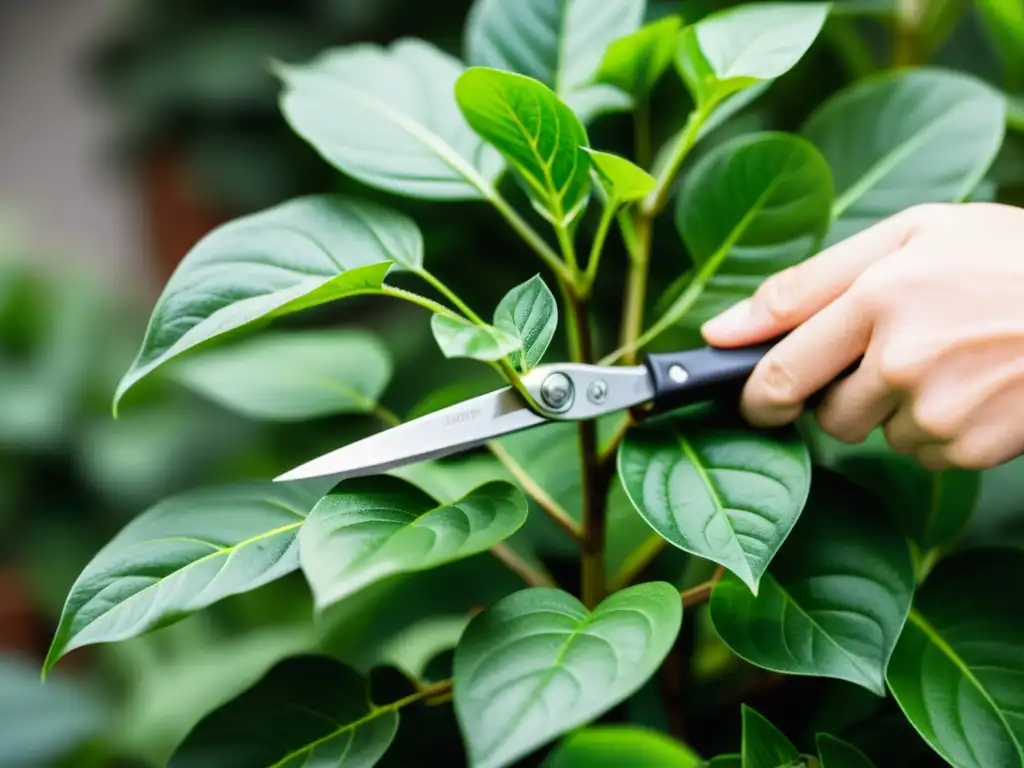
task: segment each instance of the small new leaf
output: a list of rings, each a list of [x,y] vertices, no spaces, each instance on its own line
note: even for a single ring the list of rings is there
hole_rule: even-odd
[[[431,317],[431,327],[434,337],[446,358],[470,358],[483,361],[495,361],[520,351],[522,347],[521,339],[517,334],[492,326],[475,324],[462,318],[445,315],[436,314]]]
[[[610,153],[587,149],[592,168],[607,196],[609,205],[613,207],[645,198],[656,186],[656,179],[650,174],[627,159]]]
[[[511,361],[525,373],[541,361],[556,331],[558,322],[558,307],[556,299],[539,274],[509,291],[497,306],[494,315],[494,327],[520,337],[521,351],[511,353]]]
[[[797,768],[803,764],[798,750],[776,727],[754,709],[745,704],[742,707],[742,743],[741,758],[743,768]]]
[[[616,40],[608,48],[594,79],[598,82],[613,86],[638,98],[646,97],[663,73],[672,62],[682,21],[679,16],[669,16],[646,25],[632,34]]]
[[[524,182],[537,209],[556,226],[565,227],[574,220],[586,202],[589,189],[589,162],[582,149],[590,144],[581,120],[547,86],[529,77],[489,68],[474,67],[462,74],[455,85],[456,100],[471,127],[502,154]]]
[[[545,768],[609,768],[634,765],[650,768],[702,768],[705,764],[697,755],[681,743],[651,728],[632,725],[599,725],[577,731],[568,737],[553,751],[545,764]]]
[[[874,764],[870,759],[854,746],[844,741],[825,733],[819,733],[816,737],[816,743],[821,768],[875,768]]]

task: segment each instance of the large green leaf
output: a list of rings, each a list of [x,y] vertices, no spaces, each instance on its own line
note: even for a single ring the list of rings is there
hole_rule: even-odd
[[[829,228],[834,187],[828,164],[810,141],[777,131],[742,135],[722,143],[702,157],[686,177],[677,199],[676,225],[702,278],[708,281],[699,304],[688,313],[687,324],[696,326],[736,301],[750,295],[768,276],[799,262],[816,252]]]
[[[1005,100],[991,87],[970,75],[941,69],[919,68],[876,75],[847,87],[824,102],[810,117],[801,131],[820,148],[833,170],[837,197],[834,207],[836,222],[828,239],[834,243],[910,206],[928,202],[953,202],[965,199],[982,178],[996,156],[1005,135]]]
[[[524,373],[539,364],[555,334],[558,322],[558,307],[556,299],[540,275],[536,275],[525,282],[511,289],[498,304],[494,316],[494,325],[520,338],[522,351],[513,354],[512,360]]]
[[[640,29],[613,42],[607,49],[595,76],[595,81],[607,84],[636,97],[646,97],[663,73],[671,64],[676,50],[677,38],[682,22],[681,17],[670,15],[646,25]]]
[[[302,568],[313,590],[319,611],[375,582],[393,575],[427,569],[482,552],[513,534],[526,520],[526,502],[521,493],[509,483],[491,482],[477,488],[456,502],[445,505],[400,478],[388,476],[373,476],[342,481],[315,506],[298,536]]]
[[[883,502],[852,482],[827,471],[816,469],[805,512],[763,579],[756,598],[737,577],[728,574],[714,587],[709,612],[716,632],[734,653],[754,664],[782,673],[834,677],[863,686],[881,696],[885,691],[885,670],[909,611],[914,590],[914,571],[907,543],[884,509]]]
[[[704,763],[697,755],[684,745],[653,729],[631,725],[600,725],[577,731],[568,737],[550,754],[544,768],[620,768],[631,765],[639,765],[645,768],[700,768]]]
[[[166,361],[221,336],[347,296],[379,293],[389,269],[417,265],[422,261],[422,240],[414,221],[379,205],[337,196],[306,196],[224,224],[202,238],[182,260],[156,303],[139,353],[117,388],[114,407],[130,387]]]
[[[479,325],[459,317],[436,314],[431,317],[431,330],[443,354],[448,358],[470,358],[485,361],[495,361],[507,356],[520,352],[522,348],[522,338],[506,329],[488,325]]]
[[[742,745],[741,752],[742,768],[796,768],[802,764],[800,754],[790,741],[771,723],[754,709],[745,704],[742,707]]]
[[[174,377],[189,388],[231,410],[252,418],[277,421],[299,420],[344,413],[365,413],[373,411],[391,377],[393,366],[388,349],[378,337],[364,330],[327,330],[271,333],[244,340],[226,347],[207,350],[183,358],[173,369]]]
[[[639,29],[643,21],[646,4],[645,0],[559,0],[476,0],[468,16],[465,31],[465,57],[469,64],[490,67],[527,75],[549,86],[585,121],[602,112],[627,108],[630,103],[628,95],[609,86],[594,83],[593,78],[609,45],[618,39]]]
[[[401,39],[386,47],[366,43],[326,51],[302,66],[277,66],[285,85],[280,101],[281,109],[292,129],[334,166],[362,182],[398,194],[417,198],[449,200],[486,198],[503,169],[502,159],[472,132],[454,103],[451,89],[464,68],[461,62],[423,40]]]
[[[318,497],[314,490],[272,483],[255,482],[188,492],[163,501],[133,520],[93,558],[71,588],[43,669],[49,669],[66,653],[81,646],[127,639],[172,622],[234,594],[245,592],[277,579],[299,568],[296,534]]]
[[[871,760],[855,747],[848,743],[828,734],[823,733],[816,735],[816,743],[818,750],[819,760],[821,768],[875,768]]]
[[[943,758],[957,767],[1024,766],[1024,653],[1024,595],[1018,587],[1024,577],[1024,554],[1016,550],[978,549],[956,554],[938,564],[918,593],[912,612],[890,662],[887,678],[892,693],[914,727]]]
[[[227,765],[239,768],[297,768],[301,766],[371,768],[384,755],[397,733],[399,721],[397,702],[378,703],[371,700],[368,681],[353,670],[328,656],[294,656],[278,663],[254,686],[204,718],[189,734],[170,760],[169,768],[217,768]]]
[[[503,155],[524,182],[536,208],[557,226],[566,226],[577,216],[587,200],[589,191],[589,160],[583,150],[589,143],[585,129],[574,113],[544,84],[526,76],[483,67],[474,67],[465,71],[455,83],[455,98],[471,127]]]
[[[620,591],[607,598],[591,613],[574,597],[557,589],[537,588],[520,591],[487,608],[470,622],[456,650],[454,664],[454,702],[473,768],[506,767],[564,733],[599,716],[636,691],[657,670],[673,644],[681,626],[682,608],[677,590],[667,583],[649,582]]]
[[[760,578],[792,529],[804,508],[811,482],[811,468],[807,450],[795,432],[788,429],[764,434],[742,426],[680,417],[655,421],[631,430],[618,451],[618,473],[632,504],[658,534],[680,549],[714,561],[734,572],[756,595]]]

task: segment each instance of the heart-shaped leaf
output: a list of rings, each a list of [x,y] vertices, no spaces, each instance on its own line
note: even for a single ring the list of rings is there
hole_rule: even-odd
[[[94,557],[72,586],[44,666],[48,670],[66,653],[81,646],[124,640],[175,621],[231,595],[242,593],[277,579],[299,568],[296,534],[319,496],[314,490],[271,483],[252,483],[198,490],[166,499],[132,521]]]
[[[1016,586],[1024,579],[1024,554],[1014,549],[979,549],[960,552],[940,562],[919,590],[909,618],[893,654],[887,673],[888,684],[903,712],[929,745],[952,765],[975,768],[1024,765],[1024,720],[1020,681],[1024,679],[1024,595]]]
[[[963,200],[978,184],[994,160],[1004,138],[1006,105],[999,93],[983,82],[964,73],[928,68],[918,68],[887,73],[850,85],[823,103],[809,118],[801,132],[818,146],[831,166],[836,185],[835,222],[827,240],[832,243],[844,239],[912,205],[929,202],[953,202]]]
[[[422,240],[414,221],[382,206],[337,196],[310,196],[293,200],[258,213],[244,216],[219,227],[203,237],[182,260],[155,305],[139,354],[117,388],[114,409],[127,390],[157,367],[183,353],[215,339],[280,317],[348,296],[380,293],[389,268],[422,263]]]
[[[664,72],[671,64],[676,50],[677,38],[683,20],[677,16],[671,15],[645,25],[640,29],[613,42],[607,49],[595,76],[595,82],[608,84],[635,97],[646,97]]]
[[[808,451],[796,433],[789,429],[764,434],[741,426],[679,417],[661,420],[630,430],[618,451],[618,473],[632,504],[656,532],[679,549],[713,560],[736,574],[756,596],[761,576],[789,534],[803,510],[809,492],[811,473]]]
[[[821,768],[875,768],[873,762],[856,747],[829,734],[821,733],[816,736],[816,743]]]
[[[522,351],[512,353],[512,362],[525,372],[539,364],[555,334],[558,322],[558,307],[556,299],[539,274],[512,289],[504,296],[495,310],[494,326],[518,337]]]
[[[655,189],[656,181],[654,177],[627,159],[608,153],[592,150],[587,150],[591,160],[592,167],[606,193],[611,206],[642,199]]]
[[[462,73],[455,85],[455,96],[462,111],[472,128],[502,154],[524,182],[537,210],[557,226],[565,226],[577,216],[587,200],[589,189],[589,161],[582,149],[590,144],[581,120],[549,88],[538,81],[522,75],[475,66]]]
[[[436,314],[431,317],[431,330],[443,354],[448,358],[470,358],[485,361],[495,361],[518,352],[522,349],[522,339],[516,334],[505,329],[487,325],[478,325],[459,317]]]
[[[398,702],[377,703],[371,700],[368,682],[354,670],[327,656],[306,655],[288,658],[277,664],[251,688],[208,715],[195,726],[171,758],[168,768],[209,768],[226,765],[248,768],[307,766],[370,768],[385,754],[396,735],[399,723]]]
[[[630,765],[640,765],[646,768],[702,768],[703,762],[698,756],[684,745],[653,729],[632,725],[602,725],[579,730],[568,737],[554,750],[545,763],[546,768],[619,768]]]
[[[742,738],[741,759],[743,768],[794,768],[802,764],[799,752],[789,740],[771,723],[754,709],[744,704],[742,708]]]
[[[345,413],[365,413],[373,411],[392,374],[393,366],[388,349],[377,336],[365,331],[328,329],[285,333],[268,333],[221,348],[210,349],[184,358],[172,369],[174,377],[192,390],[233,411],[251,418],[276,421],[300,420]]]
[[[576,598],[557,589],[537,588],[516,592],[483,611],[470,622],[457,647],[454,662],[454,703],[473,768],[506,767],[562,734],[596,718],[636,691],[657,670],[675,641],[682,622],[682,607],[678,592],[668,583],[652,582],[621,590],[606,599],[591,613]]]
[[[409,197],[440,200],[485,199],[492,191],[492,185],[504,169],[502,159],[472,132],[452,100],[452,88],[464,68],[461,62],[421,39],[400,39],[388,46],[361,44],[329,50],[303,65],[277,65],[284,84],[279,106],[292,129],[339,170],[369,185]]]
[[[740,580],[728,574],[717,584],[711,598],[710,615],[717,634],[734,653],[754,664],[777,672],[838,678],[863,686],[880,696],[885,695],[885,669],[907,617],[914,591],[914,569],[907,543],[885,510],[881,500],[841,476],[816,468],[806,509],[764,578],[756,598]]]
[[[534,78],[551,88],[586,122],[601,112],[627,108],[630,104],[629,95],[609,86],[594,83],[593,78],[609,45],[618,39],[640,28],[645,12],[646,0],[603,0],[598,3],[588,0],[476,0],[468,16],[465,31],[465,56],[468,63],[518,73]]]
[[[342,481],[315,506],[298,537],[302,568],[312,588],[319,611],[375,582],[396,574],[428,569],[482,552],[508,537],[521,527],[526,517],[526,501],[518,489],[508,483],[492,482],[479,487],[455,503],[441,504],[416,487],[396,477],[374,476]]]

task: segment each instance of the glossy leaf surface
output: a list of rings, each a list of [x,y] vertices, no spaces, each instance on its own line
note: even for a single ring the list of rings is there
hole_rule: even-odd
[[[581,148],[589,145],[585,129],[577,117],[547,86],[526,76],[483,67],[475,67],[467,70],[455,83],[455,96],[462,111],[471,127],[503,155],[522,179],[538,210],[558,226],[566,225],[575,218],[587,198],[589,187],[589,161]]]
[[[829,734],[821,733],[816,738],[819,760],[821,768],[875,768],[874,763],[858,749],[852,745]]]
[[[801,132],[818,146],[831,166],[836,183],[835,222],[828,241],[835,242],[917,203],[962,201],[974,189],[992,163],[1002,143],[1005,131],[1005,101],[996,90],[970,75],[940,69],[920,68],[874,76],[847,87],[821,104],[805,124]]]
[[[50,669],[65,653],[84,645],[128,639],[179,619],[231,595],[242,593],[277,579],[299,568],[296,534],[319,496],[314,490],[267,482],[203,489],[168,498],[133,520],[93,558],[72,586],[45,664]]]
[[[516,334],[502,328],[486,325],[478,325],[459,317],[436,314],[431,317],[431,330],[443,354],[448,358],[470,358],[485,361],[494,361],[521,351],[522,347],[522,339]]]
[[[593,170],[606,193],[610,204],[614,205],[642,199],[655,189],[656,181],[654,177],[627,159],[613,154],[594,150],[588,150]]]
[[[323,330],[263,334],[225,347],[203,351],[182,359],[173,372],[175,378],[189,388],[227,408],[250,418],[277,421],[310,419],[335,414],[370,412],[375,408],[391,377],[393,366],[388,349],[377,336],[362,330]]]
[[[362,182],[390,192],[416,198],[443,200],[483,199],[504,168],[500,156],[480,140],[468,126],[452,99],[452,88],[464,68],[461,62],[421,39],[401,39],[387,47],[363,43],[329,50],[301,65],[279,65],[277,70],[285,83],[279,105],[290,127],[333,166]]]
[[[727,574],[713,590],[709,612],[717,634],[734,653],[756,665],[782,673],[832,677],[861,685],[881,696],[885,691],[885,671],[910,608],[914,587],[914,569],[905,539],[886,513],[882,500],[842,477],[817,468],[804,513],[766,575],[756,598],[738,578]]]
[[[482,552],[513,534],[526,520],[526,502],[521,493],[509,483],[492,482],[475,489],[455,503],[442,504],[416,487],[396,477],[373,476],[342,481],[326,496],[317,503],[299,535],[302,568],[313,590],[317,608],[321,610],[375,582],[396,574],[427,569]]]
[[[622,590],[604,600],[592,613],[574,597],[557,589],[537,588],[520,591],[487,608],[470,622],[456,650],[454,665],[454,703],[473,767],[484,768],[507,766],[564,733],[599,716],[637,690],[657,670],[675,640],[681,626],[682,608],[677,590],[667,583],[650,582]]]
[[[607,84],[636,97],[645,97],[672,62],[682,21],[679,16],[667,16],[613,42],[607,49],[595,76],[595,81]]]
[[[525,372],[540,363],[556,331],[558,323],[558,307],[556,299],[540,275],[536,275],[525,282],[511,289],[500,301],[494,313],[494,326],[520,339],[521,352],[512,352],[512,363]]]
[[[656,532],[680,549],[719,563],[737,575],[752,592],[756,593],[761,577],[801,514],[809,492],[811,473],[808,451],[794,432],[759,433],[737,425],[719,425],[677,417],[630,430],[618,453],[618,472],[632,504]]]
[[[631,725],[600,725],[577,731],[565,739],[550,755],[545,764],[546,768],[618,768],[629,765],[640,765],[646,768],[700,768],[703,764],[699,757],[681,743],[653,729]]]
[[[212,768],[229,765],[239,768],[296,768],[303,766],[370,768],[386,753],[398,730],[399,716],[392,702],[371,703],[368,682],[354,670],[327,656],[296,656],[280,662],[252,687],[200,721],[176,751],[168,768]]]
[[[744,704],[742,708],[742,740],[741,759],[743,768],[795,768],[801,764],[800,754],[790,741],[770,722],[755,710]]]
[[[1015,586],[1024,578],[1024,554],[1016,550],[980,549],[954,554],[938,564],[919,591],[909,619],[893,655],[887,675],[888,685],[904,713],[921,735],[946,761],[957,766],[1024,766],[1024,690],[1020,683],[1024,678],[1024,595]]]

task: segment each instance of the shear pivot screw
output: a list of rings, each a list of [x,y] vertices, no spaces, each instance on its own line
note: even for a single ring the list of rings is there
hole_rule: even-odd
[[[688,380],[689,376],[688,372],[680,365],[672,365],[668,370],[668,376],[675,384],[683,384]]]
[[[604,402],[608,393],[608,388],[606,382],[602,380],[598,380],[591,383],[587,392],[589,400],[595,404],[600,404]]]
[[[540,389],[541,398],[547,406],[556,411],[566,410],[571,404],[573,395],[573,386],[571,380],[563,373],[551,373],[543,382]]]

